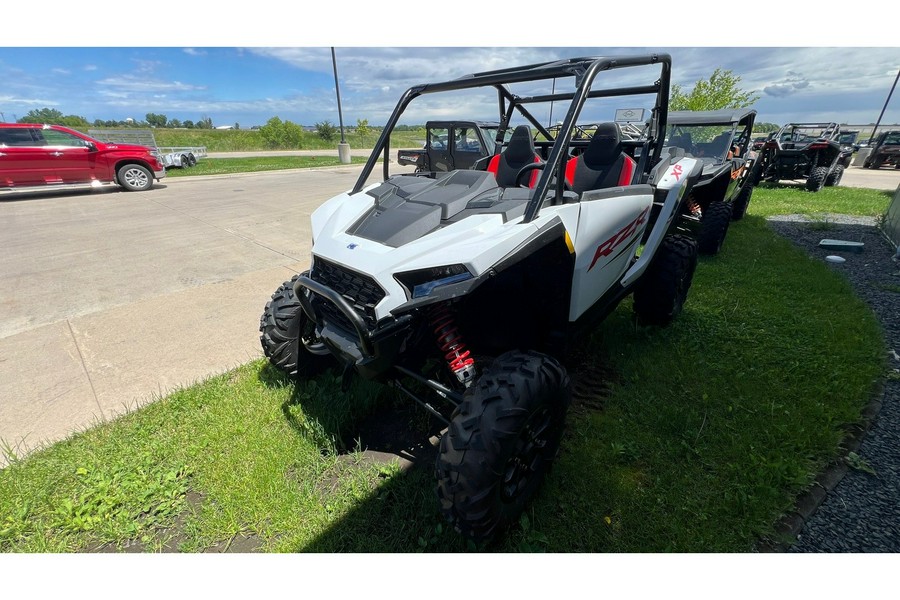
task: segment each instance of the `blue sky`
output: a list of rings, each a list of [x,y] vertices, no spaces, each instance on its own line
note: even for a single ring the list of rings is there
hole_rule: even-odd
[[[736,35],[734,27],[709,27],[703,36],[685,36],[676,21],[638,37],[618,28],[618,34],[595,35],[588,27],[571,34],[539,35],[535,26],[522,30],[530,35],[514,36],[515,22],[494,39],[489,34],[492,12],[460,38],[450,35],[451,27],[439,28],[448,34],[432,36],[421,18],[371,12],[372,25],[368,27],[365,13],[357,13],[348,27],[333,31],[316,29],[317,18],[273,24],[271,11],[259,10],[262,21],[251,16],[244,21],[229,13],[192,12],[189,7],[177,22],[204,24],[200,26],[138,28],[143,36],[115,16],[108,23],[76,13],[59,15],[85,24],[83,30],[108,32],[108,36],[77,35],[67,26],[60,37],[41,27],[39,37],[6,38],[0,51],[0,110],[8,121],[44,106],[93,119],[143,119],[147,113],[163,113],[171,119],[196,121],[209,116],[216,125],[260,126],[273,116],[307,125],[326,119],[338,123],[330,49],[336,47],[345,125],[367,118],[370,124],[383,124],[402,92],[410,85],[453,78],[478,71],[573,56],[666,52],[673,56],[673,82],[688,89],[719,67],[740,75],[742,88],[758,93],[758,120],[767,122],[824,121],[863,124],[876,121],[900,67],[900,47],[818,47],[809,42],[820,38],[806,27],[806,36],[790,36],[791,47],[778,47],[787,40],[764,36]],[[495,118],[496,103],[459,98],[449,103],[413,103],[408,122],[423,122],[428,116]],[[882,122],[900,124],[900,94],[892,97]],[[511,44],[514,39],[539,39],[557,46],[523,47]],[[739,38],[761,45],[735,48],[730,42]],[[593,46],[583,43],[600,39],[620,45]],[[382,37],[407,45],[389,47],[379,42]],[[633,41],[648,42],[651,38],[661,45],[629,45]],[[85,38],[96,43],[91,48],[78,43]],[[704,45],[684,47],[686,40]],[[482,42],[493,42],[501,47],[485,47]],[[156,30],[167,30],[167,37],[156,35]],[[864,23],[870,29],[880,24]]]

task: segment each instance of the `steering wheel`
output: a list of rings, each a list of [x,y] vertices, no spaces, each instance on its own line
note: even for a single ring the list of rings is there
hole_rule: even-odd
[[[527,185],[523,185],[520,182],[524,174],[529,173],[534,170],[538,169],[542,170],[546,163],[542,162],[533,162],[535,163],[530,163],[521,168],[517,173],[515,179],[515,186],[520,187],[528,187]]]

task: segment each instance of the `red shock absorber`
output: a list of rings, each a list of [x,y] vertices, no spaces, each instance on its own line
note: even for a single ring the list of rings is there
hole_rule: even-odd
[[[475,368],[475,363],[466,347],[454,322],[454,318],[446,304],[442,304],[433,308],[429,314],[430,322],[434,332],[438,346],[443,353],[450,369],[462,384],[469,387],[474,380]]]
[[[694,200],[693,196],[689,196],[687,200],[687,206],[692,215],[698,217],[702,217],[702,209],[700,205]]]

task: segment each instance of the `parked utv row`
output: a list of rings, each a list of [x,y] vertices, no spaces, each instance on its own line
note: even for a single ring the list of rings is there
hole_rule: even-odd
[[[390,385],[445,425],[435,466],[440,511],[460,533],[477,541],[489,541],[518,518],[533,498],[559,450],[571,395],[565,361],[568,350],[630,295],[638,322],[665,327],[683,310],[701,251],[718,252],[730,220],[742,218],[753,189],[755,160],[749,149],[755,110],[695,114],[668,112],[671,59],[667,54],[576,58],[477,73],[457,79],[414,86],[402,95],[354,187],[324,203],[312,215],[312,258],[310,269],[282,284],[268,300],[260,320],[261,345],[271,364],[292,377],[306,377],[328,368]],[[418,99],[463,91],[486,94],[498,111],[496,122],[431,122],[423,151],[397,157],[416,167],[415,173],[390,173],[390,134],[409,105]],[[635,134],[614,121],[593,124],[587,137],[578,123],[585,107],[602,98],[652,102],[649,121]],[[565,109],[563,122],[551,132],[533,115],[551,103]],[[511,91],[539,82],[554,92],[529,96]],[[367,183],[380,160],[381,181]]]
[[[777,182],[782,179],[804,179],[806,190],[818,193],[823,187],[837,185],[841,180],[844,170],[849,166],[853,151],[852,144],[842,144],[840,125],[833,123],[791,123],[784,126],[761,147],[759,159],[759,177],[771,182]]]
[[[883,132],[876,137],[874,142],[871,146],[871,152],[866,158],[863,163],[863,167],[877,169],[886,165],[892,165],[896,169],[900,169],[900,130],[893,130]]]

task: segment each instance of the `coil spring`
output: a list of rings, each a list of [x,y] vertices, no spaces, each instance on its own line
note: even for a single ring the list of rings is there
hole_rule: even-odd
[[[462,339],[458,329],[455,324],[454,318],[445,303],[434,308],[430,314],[430,320],[437,343],[451,371],[457,373],[474,366],[474,360],[470,356],[470,351],[466,350],[466,346]]]

